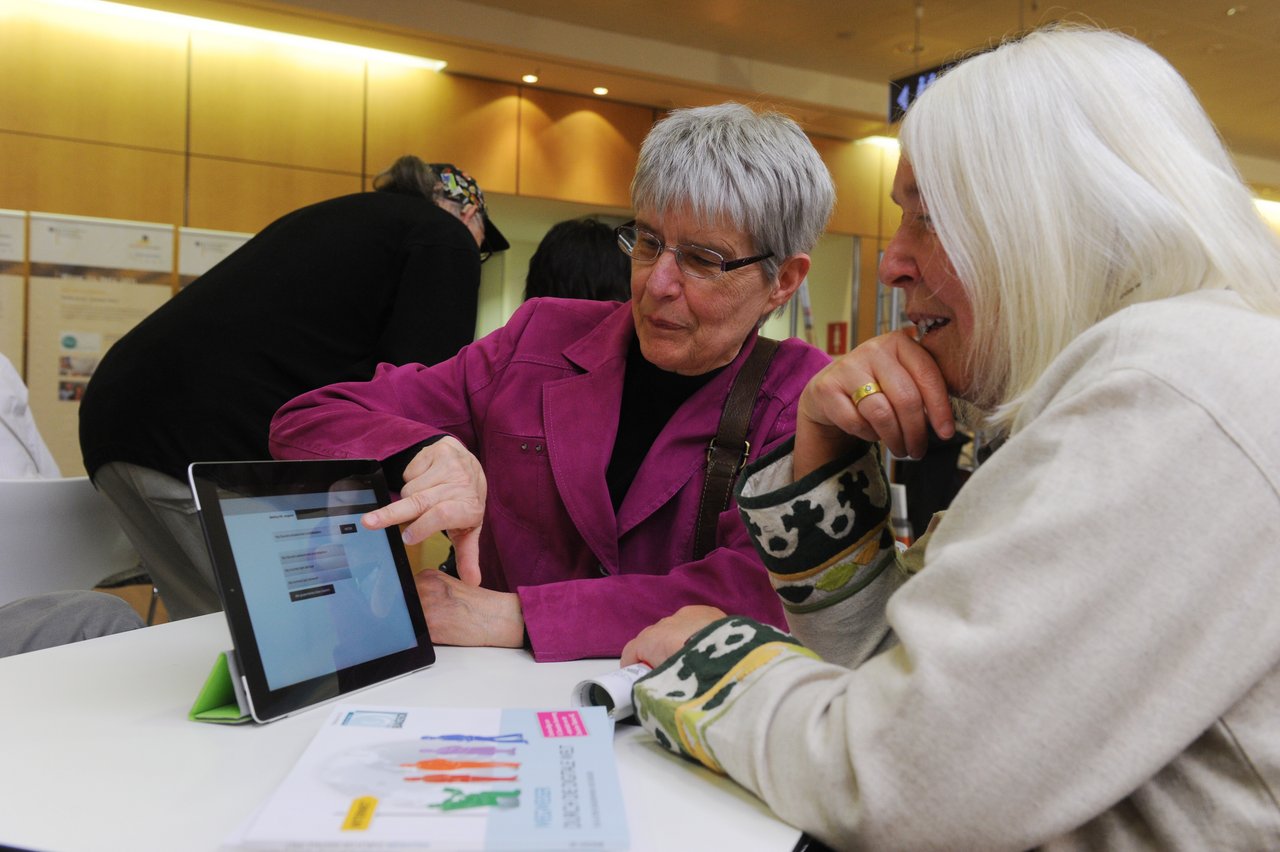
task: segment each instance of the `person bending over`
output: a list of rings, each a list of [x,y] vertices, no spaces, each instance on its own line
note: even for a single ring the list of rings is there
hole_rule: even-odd
[[[509,245],[488,217],[483,195],[473,178],[451,164],[426,164],[415,156],[404,156],[374,180],[374,191],[342,196],[296,210],[278,219],[167,302],[110,347],[90,380],[80,408],[80,440],[85,466],[95,486],[111,500],[118,520],[137,549],[172,618],[180,619],[220,610],[221,606],[186,473],[191,462],[268,458],[268,422],[281,405],[301,393],[332,382],[369,378],[378,364],[435,363],[449,358],[474,337],[481,262]]]

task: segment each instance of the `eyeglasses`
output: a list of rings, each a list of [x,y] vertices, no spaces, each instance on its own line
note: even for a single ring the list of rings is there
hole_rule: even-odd
[[[628,223],[615,229],[620,249],[636,263],[649,264],[656,262],[664,251],[672,251],[681,270],[691,276],[702,279],[715,279],[727,272],[774,257],[772,252],[745,258],[727,260],[718,252],[704,247],[688,244],[668,246],[656,235]]]

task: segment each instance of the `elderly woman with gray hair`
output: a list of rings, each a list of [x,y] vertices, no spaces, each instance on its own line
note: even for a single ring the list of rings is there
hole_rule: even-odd
[[[709,605],[783,624],[782,609],[727,490],[746,454],[755,458],[791,436],[802,386],[829,361],[821,352],[797,340],[767,341],[756,333],[763,320],[788,301],[809,272],[809,255],[835,203],[832,180],[812,144],[790,118],[734,104],[676,111],[655,126],[643,144],[631,192],[636,220],[616,230],[620,247],[631,259],[631,300],[625,304],[536,298],[521,305],[506,325],[437,367],[383,365],[372,381],[330,385],[284,405],[271,425],[272,453],[283,458],[372,457],[380,459],[401,499],[363,518],[370,529],[402,524],[408,544],[447,530],[456,551],[460,580],[433,570],[418,575],[419,592],[434,640],[447,644],[529,646],[540,662],[617,654],[637,630],[681,605]],[[714,437],[727,432],[737,439],[715,446]],[[721,431],[725,411],[739,426]]]

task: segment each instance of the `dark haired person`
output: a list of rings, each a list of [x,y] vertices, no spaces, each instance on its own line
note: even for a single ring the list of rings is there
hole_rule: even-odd
[[[616,235],[613,228],[594,218],[580,218],[563,221],[552,226],[544,236],[529,262],[524,296],[526,300],[539,297],[553,297],[623,302],[631,298],[630,264],[626,255],[618,251]]]
[[[91,379],[80,409],[80,441],[88,474],[111,502],[174,619],[204,614],[220,608],[203,539],[186,480],[186,467],[193,461],[269,458],[267,425],[278,407],[302,392],[337,381],[368,379],[378,364],[435,363],[447,359],[474,337],[481,259],[508,246],[488,216],[482,192],[472,177],[451,164],[429,164],[405,155],[374,180],[375,190],[322,201],[281,217],[150,315],[109,349]]]

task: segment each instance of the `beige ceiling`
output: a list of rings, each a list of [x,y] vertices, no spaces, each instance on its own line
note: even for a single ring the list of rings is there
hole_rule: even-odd
[[[926,68],[1025,28],[1063,18],[1092,22],[1133,34],[1163,54],[1189,81],[1242,165],[1246,178],[1261,188],[1280,191],[1280,0],[1252,0],[1232,6],[1229,0],[1082,0],[1067,5],[1034,0],[364,0],[360,4],[331,0],[280,0],[281,4],[357,20],[384,32],[407,32],[436,41],[433,49],[449,62],[449,72],[516,81],[521,73],[537,68],[549,88],[585,92],[600,82],[610,87],[610,98],[662,107],[714,102],[728,97],[767,98],[787,103],[811,131],[852,138],[886,129],[887,81]]]

